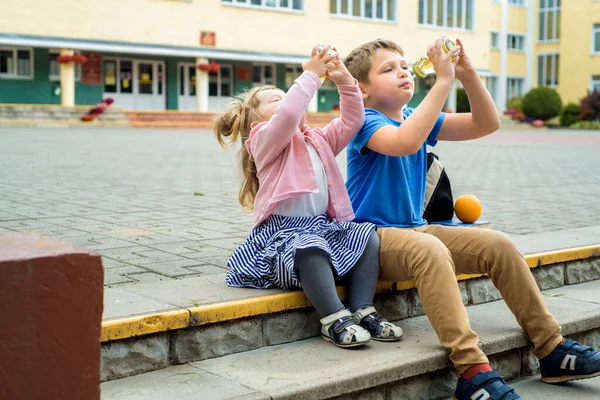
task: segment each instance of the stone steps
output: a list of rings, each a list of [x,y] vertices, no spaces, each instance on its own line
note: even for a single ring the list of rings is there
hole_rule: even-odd
[[[124,111],[117,107],[110,107],[95,122],[110,122],[126,123],[138,127],[180,127],[205,128],[213,126],[215,120],[221,114],[217,113],[183,112],[175,111]],[[67,123],[80,122],[81,116],[88,111],[91,106],[62,107],[57,105],[14,104],[0,104],[0,123],[7,124],[11,122],[19,123],[30,122],[52,123],[61,122]],[[324,126],[338,115],[333,113],[309,113],[307,123],[312,126]]]
[[[31,122],[62,122],[67,123],[80,122],[81,116],[89,110],[91,106],[62,107],[58,106],[40,105],[10,105],[4,104],[0,106],[0,121]],[[104,122],[128,122],[126,115],[119,107],[111,107],[103,111],[105,112],[98,117],[97,121]]]
[[[136,376],[103,383],[101,387],[103,400],[154,399],[342,399],[445,399],[452,395],[456,380],[456,376],[445,351],[439,344],[437,338],[425,316],[405,318],[399,322],[405,332],[403,340],[396,343],[373,342],[366,346],[353,350],[339,349],[319,338],[312,338],[279,345],[273,345],[250,351],[174,366]],[[467,307],[473,329],[480,334],[480,347],[489,357],[493,368],[497,369],[509,380],[536,374],[539,367],[536,359],[530,352],[530,344],[503,301]],[[564,335],[594,347],[600,347],[600,280],[563,287],[543,292],[544,299],[561,326]],[[209,350],[230,340],[235,331],[229,330],[210,341],[199,344]],[[175,356],[182,350],[175,341],[165,352]],[[255,340],[251,329],[237,331],[250,342]],[[143,362],[143,353],[139,352],[138,362]]]
[[[319,318],[301,291],[267,290],[263,291],[225,287],[223,275],[212,275],[177,281],[144,284],[105,290],[105,313],[102,336],[103,341],[101,379],[107,381],[166,367],[170,365],[205,360],[311,338],[319,335]],[[526,259],[540,288],[544,290],[600,279],[600,246],[589,246],[584,248],[528,255]],[[421,304],[413,282],[379,282],[375,304],[379,311],[390,320],[401,320],[424,315]],[[500,299],[499,294],[487,277],[459,276],[459,284],[465,305],[475,306]],[[341,297],[344,298],[343,290],[339,290]]]

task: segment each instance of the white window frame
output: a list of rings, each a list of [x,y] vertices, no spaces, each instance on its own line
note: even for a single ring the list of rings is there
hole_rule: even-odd
[[[241,7],[245,8],[256,9],[293,13],[304,13],[305,5],[305,0],[301,0],[301,9],[293,9],[293,0],[288,0],[288,6],[281,6],[282,0],[260,0],[260,5],[256,4],[252,4],[252,0],[221,0],[221,4],[227,6]],[[271,1],[275,1],[275,5],[273,6],[266,4]]]
[[[336,5],[336,12],[334,13],[330,12],[330,15],[337,18],[378,22],[395,24],[397,21],[398,0],[393,0],[393,10],[388,9],[388,0],[372,0],[371,7],[371,13],[372,17],[366,17],[366,0],[360,0],[360,16],[354,16],[353,0],[330,0],[330,11],[333,1]],[[382,2],[382,18],[377,18],[377,4]],[[347,13],[341,13],[342,5],[345,1],[347,4]]]
[[[492,98],[495,104],[497,102],[498,90],[499,76],[497,75],[490,75],[486,77],[486,88],[492,97]],[[493,81],[493,86],[492,84]]]
[[[15,73],[0,73],[0,79],[28,80],[34,80],[34,68],[35,70],[34,53],[33,48],[23,47],[16,47],[0,46],[0,50],[5,51],[13,51],[14,66],[13,66]],[[30,68],[29,75],[18,75],[18,64],[17,66],[18,61],[17,57],[18,51],[28,51],[30,54]]]
[[[557,65],[560,62],[559,57],[560,53],[556,52],[549,53],[537,53],[538,75],[537,80],[538,86],[545,86],[555,88],[559,86],[559,77],[557,69]],[[551,84],[547,84],[548,77],[546,76],[547,66],[547,61],[549,57],[552,61],[551,72],[552,77],[555,77]],[[543,57],[543,64],[542,69],[543,73],[540,77],[539,71],[540,64],[540,57]]]
[[[74,64],[75,70],[75,81],[77,82],[81,82],[82,78],[82,65],[80,65],[76,64],[75,66]],[[49,57],[49,80],[52,81],[60,81],[60,74],[56,75],[51,73],[51,61]],[[54,55],[60,55],[60,51],[57,49],[50,49],[49,52],[49,56]],[[59,66],[60,68],[60,63]]]
[[[432,1],[433,10],[431,10],[433,18],[432,19],[433,23],[427,23],[430,10],[428,8],[429,0],[419,0],[418,5],[418,18],[421,16],[420,7],[424,7],[423,14],[423,21],[418,21],[419,26],[430,28],[445,30],[464,31],[471,32],[475,30],[475,14],[476,0],[433,0]],[[461,9],[464,17],[461,20],[463,26],[457,27],[457,13],[453,12],[453,21],[452,26],[446,26],[447,19],[448,2],[452,2],[454,11],[458,9],[457,5],[461,2]],[[442,20],[444,25],[437,25],[437,20],[438,2],[442,1],[443,9],[443,16]],[[468,1],[471,6],[470,21],[470,28],[467,28],[467,5]]]
[[[538,26],[538,42],[543,43],[549,43],[556,42],[560,41],[560,37],[557,33],[559,20],[560,10],[559,0],[539,0],[540,2],[538,17],[543,14],[552,14],[554,31],[551,36],[549,35],[548,28],[547,20],[548,20],[547,16],[541,20],[544,21],[544,35],[540,35],[541,26]],[[553,1],[556,6],[548,7],[543,7],[541,1]],[[539,18],[538,23],[539,25]]]
[[[516,97],[520,97],[524,96],[525,82],[525,77],[523,76],[507,76],[506,99],[507,101],[511,99]],[[520,83],[518,93],[512,93],[512,96],[511,93],[512,91],[510,87],[512,85],[513,87],[515,82],[516,82],[519,81]]]
[[[253,62],[252,65],[252,78],[251,76],[253,86],[265,85],[265,84],[277,86],[277,64],[273,63],[269,63]],[[271,66],[273,72],[272,79],[272,83],[266,83],[265,76],[265,66]],[[261,69],[260,73],[261,77],[260,82],[254,82],[254,67],[260,67]]]
[[[499,50],[499,32],[497,31],[490,31],[490,48],[493,50]],[[495,46],[494,43],[494,36],[496,40]]]
[[[595,39],[596,35],[596,33],[600,33],[600,23],[593,23],[592,26],[591,50],[591,53],[595,55],[600,55],[600,47],[600,43],[596,43]],[[598,44],[599,48],[597,51],[596,49],[596,44],[597,46]]]
[[[598,91],[600,91],[600,75],[592,75],[590,78],[590,86],[589,91],[590,93]],[[598,90],[594,90],[594,86],[596,85],[598,86]],[[597,79],[594,78],[596,77]]]
[[[527,0],[508,0],[508,4],[511,6],[518,7],[527,7]]]
[[[225,97],[227,98],[234,97],[235,90],[234,83],[234,79],[233,64],[221,64],[221,68],[217,72],[217,96],[208,96],[211,97]],[[230,95],[223,95],[222,90],[222,83],[223,75],[222,73],[223,69],[229,69],[230,87]],[[210,80],[210,73],[209,78]]]
[[[508,33],[507,36],[507,50],[513,52],[525,52],[526,40],[526,36],[525,34],[515,33]],[[515,38],[515,43],[519,44],[520,41],[520,46],[517,46],[517,48],[514,48],[510,47],[511,39],[511,38]]]
[[[293,84],[293,81],[295,81],[303,72],[302,66],[295,64],[286,64],[284,67],[284,85],[286,90],[290,88]],[[287,74],[287,70],[288,68],[293,70],[294,72],[293,73],[294,77],[292,82],[292,85],[288,86],[287,85],[286,78],[285,74]]]

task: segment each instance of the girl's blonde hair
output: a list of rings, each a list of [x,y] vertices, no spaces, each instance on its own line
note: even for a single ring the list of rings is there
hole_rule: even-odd
[[[229,104],[225,113],[214,123],[214,133],[221,147],[227,148],[235,144],[239,136],[241,139],[241,148],[239,154],[239,161],[243,176],[241,188],[239,194],[239,203],[245,208],[249,210],[253,209],[254,202],[259,186],[256,166],[245,145],[250,133],[252,123],[263,119],[256,111],[260,103],[256,95],[261,91],[268,90],[277,89],[277,87],[268,85],[253,88],[246,92],[238,96]]]

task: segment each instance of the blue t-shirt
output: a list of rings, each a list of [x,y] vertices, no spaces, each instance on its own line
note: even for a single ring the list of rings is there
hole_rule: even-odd
[[[437,137],[446,113],[441,113],[426,141],[416,153],[406,156],[397,157],[380,154],[365,147],[375,131],[384,126],[389,125],[400,126],[401,122],[393,120],[376,110],[367,107],[365,111],[366,119],[362,128],[347,148],[347,180],[346,185],[353,207],[355,215],[355,221],[360,222],[368,221],[380,226],[416,227],[428,224],[422,216],[425,196],[427,163],[427,145],[435,146]],[[413,108],[404,108],[403,114],[406,119],[413,112]]]

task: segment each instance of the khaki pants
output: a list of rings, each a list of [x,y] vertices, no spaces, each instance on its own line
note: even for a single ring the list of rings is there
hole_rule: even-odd
[[[460,227],[449,227],[438,225],[430,225],[414,229],[406,228],[378,228],[381,242],[379,279],[386,281],[401,281],[414,280],[428,319],[439,337],[440,343],[450,351],[450,358],[458,372],[462,373],[471,365],[489,362],[478,346],[479,338],[471,328],[455,276],[459,274],[488,274],[522,328],[535,346],[533,353],[539,358],[546,357],[562,340],[559,326],[548,310],[526,262],[510,238],[505,234],[494,230]]]

